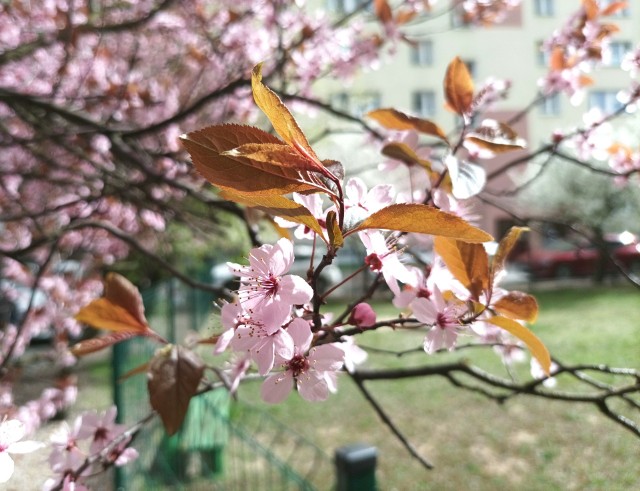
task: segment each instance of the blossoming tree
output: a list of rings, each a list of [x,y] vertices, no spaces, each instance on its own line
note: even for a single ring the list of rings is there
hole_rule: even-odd
[[[413,194],[396,196],[390,184],[377,183],[370,189],[339,162],[320,158],[285,102],[294,99],[355,119],[314,98],[310,85],[320,76],[345,77],[376,60],[389,42],[412,42],[402,28],[432,7],[429,1],[373,2],[373,15],[363,7],[339,20],[310,15],[296,3],[275,1],[171,2],[133,2],[127,7],[109,2],[16,2],[2,6],[0,108],[4,157],[0,176],[2,292],[15,300],[28,287],[25,313],[7,318],[2,333],[3,415],[2,479],[11,475],[9,452],[16,451],[23,432],[16,420],[32,429],[76,397],[73,384],[45,392],[33,405],[17,406],[12,399],[13,369],[32,337],[53,326],[55,346],[64,364],[132,337],[145,337],[160,347],[146,367],[150,402],[170,435],[178,431],[192,398],[219,386],[234,391],[245,377],[264,377],[260,394],[266,403],[281,403],[293,390],[310,402],[329,400],[343,373],[352,378],[372,406],[415,458],[430,467],[364,385],[373,379],[466,374],[482,387],[500,388],[508,396],[518,394],[592,404],[605,415],[639,436],[640,429],[634,419],[611,408],[610,400],[624,400],[637,414],[637,371],[596,365],[570,366],[553,359],[543,343],[526,325],[535,322],[539,308],[533,295],[499,287],[507,258],[524,228],[511,228],[491,258],[482,244],[493,238],[469,222],[465,201],[481,192],[487,179],[481,159],[522,149],[525,143],[506,122],[482,118],[506,87],[494,83],[477,89],[465,64],[456,56],[443,74],[446,103],[461,125],[449,134],[437,123],[388,108],[369,112],[367,122],[383,156],[411,169]],[[231,350],[237,358],[232,370],[210,372],[195,348],[167,343],[148,322],[139,290],[123,276],[110,272],[100,282],[100,273],[134,249],[189,285],[217,293],[211,286],[195,281],[157,253],[167,223],[174,220],[210,233],[222,212],[240,216],[253,243],[246,264],[228,263],[241,284],[232,301],[221,304],[221,330],[206,342],[217,355]],[[422,332],[425,357],[479,343],[495,349],[508,364],[514,351],[527,350],[532,356],[534,378],[520,383],[460,361],[396,370],[358,368],[365,355],[357,339],[366,330],[389,328]],[[114,424],[113,410],[87,414],[54,436],[50,461],[56,477],[46,483],[47,489],[80,489],[87,472],[136,458],[129,443],[145,422],[130,430]],[[548,75],[540,83],[540,100],[562,90],[577,98],[588,80],[582,70],[599,60],[613,29],[605,20],[622,2],[601,8],[595,0],[584,0],[573,19],[547,43],[551,61]],[[319,276],[341,253],[347,241],[360,241],[365,250],[360,269],[374,272],[370,287],[347,302],[339,315],[330,316],[325,308],[339,284],[322,291]],[[600,126],[635,105],[640,94],[637,83],[631,84],[623,109],[573,133],[557,134],[530,155],[558,154],[569,141],[593,142]],[[465,21],[479,25],[499,20],[515,1],[464,1]],[[292,239],[310,237],[323,256],[303,277],[288,273],[295,256]],[[639,170],[637,150],[608,146],[612,176],[632,179]],[[552,391],[548,376],[569,375],[594,390],[587,395]],[[370,301],[376,291],[386,287],[398,315],[379,320]],[[275,226],[284,236],[272,244],[261,244],[254,225],[257,216]],[[435,254],[429,265],[411,262],[411,243],[429,241]],[[85,324],[107,331],[103,336],[69,345]],[[243,122],[254,117],[256,105],[269,120],[271,132]],[[588,372],[604,372],[622,379],[611,384],[593,384]],[[372,16],[374,27],[363,28],[357,17]],[[636,52],[624,62],[636,71],[639,57]],[[427,152],[417,144],[422,137],[431,139]],[[79,440],[91,441],[80,451]],[[66,272],[71,259],[76,269]]]

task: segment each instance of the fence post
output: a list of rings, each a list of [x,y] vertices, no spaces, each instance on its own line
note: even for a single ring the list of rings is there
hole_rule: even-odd
[[[337,476],[337,491],[376,491],[376,486],[375,472],[377,459],[377,448],[363,444],[354,444],[337,449],[335,453],[335,460]]]

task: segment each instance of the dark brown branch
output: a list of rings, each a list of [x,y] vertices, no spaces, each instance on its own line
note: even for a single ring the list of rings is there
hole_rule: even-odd
[[[428,469],[433,469],[433,464],[422,456],[394,423],[370,392],[365,387],[362,379],[354,376],[354,374],[350,373],[351,377],[362,394],[378,415],[382,421],[391,431],[412,456],[420,462],[422,466]]]

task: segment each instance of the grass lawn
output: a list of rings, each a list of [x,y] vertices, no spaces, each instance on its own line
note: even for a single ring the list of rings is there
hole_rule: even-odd
[[[376,446],[379,452],[378,482],[381,490],[494,490],[501,489],[540,490],[617,490],[640,489],[639,438],[602,416],[594,407],[522,396],[500,405],[481,396],[452,387],[446,380],[438,378],[370,382],[367,386],[421,453],[436,465],[434,471],[426,471],[407,453],[364,400],[353,383],[345,376],[339,381],[339,392],[323,404],[310,404],[293,394],[281,405],[267,407],[270,413],[332,454],[335,448],[360,441]],[[605,287],[534,292],[541,306],[540,316],[534,330],[554,355],[566,363],[603,363],[615,366],[640,368],[640,292],[624,287]],[[403,365],[415,366],[465,357],[484,368],[505,375],[499,359],[489,351],[475,349],[433,358],[419,352],[399,359],[390,355],[372,354],[367,363],[368,367]],[[420,346],[422,336],[417,333],[395,333],[383,330],[361,336],[361,344],[392,349],[404,349]],[[241,387],[241,398],[257,402],[259,391],[254,383]],[[527,378],[528,362],[517,374]],[[576,388],[559,379],[562,388]]]

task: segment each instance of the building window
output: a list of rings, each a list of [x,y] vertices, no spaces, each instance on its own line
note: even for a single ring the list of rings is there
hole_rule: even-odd
[[[361,118],[367,113],[372,110],[379,108],[381,104],[381,98],[379,93],[375,92],[368,92],[357,94],[352,94],[344,92],[333,93],[330,99],[331,105],[334,109],[348,113],[355,117]]]
[[[627,52],[632,51],[632,43],[627,41],[620,41],[618,42],[611,42],[608,50],[603,57],[604,66],[619,67]]]
[[[618,91],[610,90],[609,91],[601,90],[599,91],[592,91],[589,95],[588,103],[589,109],[598,108],[605,114],[610,114],[622,108],[623,104],[618,100],[617,95]]]
[[[340,14],[348,14],[353,12],[359,8],[362,5],[366,3],[366,0],[327,0],[327,7],[329,11]]]
[[[542,17],[550,17],[554,15],[554,0],[535,0],[534,6],[535,10],[535,14]]]
[[[555,93],[548,96],[541,102],[540,107],[540,113],[545,116],[555,116],[559,115],[561,110],[560,105],[560,98],[558,93]]]
[[[412,110],[417,116],[425,118],[433,117],[435,115],[436,103],[435,93],[432,91],[418,91],[413,93],[412,100]]]
[[[631,2],[627,2],[626,6],[622,8],[617,9],[612,15],[613,17],[624,18],[629,17],[630,13],[630,10],[628,6]],[[604,10],[614,3],[621,3],[617,0],[599,0],[599,6],[601,10]]]
[[[411,60],[414,65],[427,66],[433,65],[433,55],[434,57],[433,49],[433,45],[432,41],[421,41],[414,45],[411,49]]]
[[[550,60],[550,54],[549,50],[545,49],[543,40],[536,43],[536,58],[538,66],[548,67]]]

